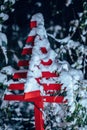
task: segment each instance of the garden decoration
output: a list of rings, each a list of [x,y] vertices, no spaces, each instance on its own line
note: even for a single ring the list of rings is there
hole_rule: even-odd
[[[46,31],[44,25],[44,19],[41,13],[36,13],[38,14],[33,15],[30,22],[30,28],[31,30],[27,38],[25,47],[23,48],[22,55],[26,55],[30,56],[29,60],[21,60],[18,62],[18,66],[21,67],[25,66],[29,68],[26,70],[21,69],[23,70],[14,73],[13,78],[15,80],[25,79],[24,80],[24,82],[15,82],[9,85],[8,90],[16,91],[15,90],[23,91],[23,94],[7,94],[4,96],[4,100],[29,102],[33,102],[34,104],[35,123],[35,130],[44,130],[44,118],[43,114],[44,106],[44,102],[54,103],[66,103],[65,99],[64,101],[64,96],[61,96],[55,95],[56,92],[61,91],[61,87],[62,85],[57,83],[58,75],[56,72],[57,67],[56,58],[57,55],[54,50],[51,49],[50,44],[48,40]]]

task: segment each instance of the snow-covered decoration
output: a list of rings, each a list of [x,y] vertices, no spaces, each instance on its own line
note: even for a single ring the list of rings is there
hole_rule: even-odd
[[[64,100],[67,99],[67,104],[62,105],[60,104],[50,104],[52,105],[47,104],[45,107],[45,112],[47,112],[43,114],[46,121],[47,118],[47,122],[51,121],[50,122],[49,124],[45,124],[47,125],[46,129],[53,129],[58,129],[62,130],[63,128],[69,130],[73,129],[86,130],[87,128],[87,114],[86,116],[87,110],[87,82],[84,78],[83,74],[81,70],[78,70],[83,68],[83,58],[85,59],[84,68],[86,65],[87,48],[85,44],[81,45],[80,41],[78,40],[74,41],[72,38],[79,24],[78,20],[74,20],[69,24],[73,24],[69,30],[70,34],[73,30],[73,34],[69,35],[64,38],[61,35],[61,39],[56,39],[57,33],[58,29],[60,32],[62,28],[60,25],[58,28],[55,27],[53,35],[48,35],[53,37],[57,42],[61,43],[59,48],[55,49],[57,53],[51,49],[49,41],[48,42],[46,31],[44,27],[44,22],[42,14],[37,14],[32,17],[32,18],[31,22],[35,22],[34,24],[34,28],[30,28],[32,29],[29,34],[28,37],[33,36],[33,43],[34,41],[33,45],[31,39],[31,45],[27,44],[24,48],[25,49],[29,48],[32,49],[32,54],[28,63],[29,67],[28,68],[27,79],[20,79],[20,82],[24,82],[22,81],[24,80],[25,86],[24,90],[25,94],[37,91],[40,91],[42,96],[46,95],[46,92],[45,94],[43,88],[42,84],[46,83],[48,88],[49,84],[57,83],[61,84],[62,90],[55,93],[55,100],[57,95],[59,95],[59,96],[64,94],[65,98]],[[56,74],[60,77],[50,78],[42,78],[42,72],[45,71],[56,72]],[[65,61],[63,54],[67,54],[67,51],[73,63],[69,64],[69,63]],[[87,31],[83,29],[81,37],[82,38],[82,42],[85,42],[85,36],[87,32]],[[67,8],[72,2],[73,1],[69,0],[66,3]],[[76,59],[75,63],[72,55],[80,57]],[[7,93],[7,90],[6,92],[7,94],[11,94],[11,92]],[[75,54],[71,52],[74,50]],[[36,96],[34,92],[34,97],[38,96],[37,95]],[[36,16],[38,16],[38,19],[36,19]],[[51,89],[50,92],[54,92]],[[51,114],[54,114],[52,118]],[[37,21],[37,26],[35,21]],[[63,60],[61,62],[60,58],[61,59]],[[25,72],[27,71],[22,70]],[[50,94],[47,95],[48,97]],[[48,118],[51,117],[52,119]],[[42,21],[39,20],[43,19],[42,20]],[[39,110],[42,111],[42,109]],[[82,16],[81,14],[80,17]],[[85,23],[86,25],[86,20]]]
[[[31,92],[36,90],[40,90],[40,88],[42,88],[42,86],[38,83],[36,79],[42,77],[42,72],[47,71],[51,72],[55,72],[57,70],[57,66],[56,59],[57,55],[56,52],[51,49],[49,41],[48,42],[46,31],[44,27],[44,20],[42,14],[39,13],[33,16],[32,17],[31,21],[34,20],[38,23],[37,24],[36,28],[32,28],[32,29],[29,34],[28,36],[35,36],[34,42],[34,46],[32,48],[32,54],[29,64],[29,68],[27,76],[27,80],[25,84],[25,93]],[[49,62],[53,62],[48,66],[43,64],[48,63],[49,60],[52,60]],[[41,91],[42,90],[44,89],[41,89]],[[43,93],[45,92],[40,92]]]

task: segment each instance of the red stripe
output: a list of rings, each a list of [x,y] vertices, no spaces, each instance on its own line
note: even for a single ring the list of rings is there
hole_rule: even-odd
[[[37,22],[35,21],[31,21],[30,23],[30,27],[31,29],[37,26]]]
[[[4,100],[16,101],[20,101],[31,102],[36,102],[36,100],[39,101],[41,101],[42,97],[36,98],[26,99],[25,101],[24,96],[25,95],[16,95],[10,94],[12,95],[6,95],[4,96]]]
[[[32,54],[32,48],[24,48],[22,52],[22,55],[31,54]]]
[[[45,71],[47,72],[42,72],[42,77],[45,78],[58,77],[58,74],[49,72],[50,71]],[[15,73],[13,77],[14,79],[23,78],[27,78],[27,72],[18,72],[16,73]]]
[[[19,68],[21,66],[28,66],[29,65],[29,61],[27,60],[20,60],[18,63]]]
[[[11,100],[17,101],[15,100],[20,101],[25,101],[32,102],[41,101],[41,96],[38,98],[36,98],[24,99],[24,95],[5,95],[4,100],[8,100],[13,101]],[[43,97],[43,102],[48,102],[53,103],[51,102],[61,103],[65,103],[68,101],[63,99],[65,98],[62,96],[43,96],[42,99]]]
[[[43,96],[43,98],[44,102],[48,102],[53,103],[51,102],[62,103],[66,103],[68,101],[64,101],[64,97],[62,96]]]
[[[46,54],[47,52],[47,51],[46,47],[41,47],[40,49],[42,53]]]
[[[13,75],[13,79],[26,78],[27,78],[27,72],[18,72]]]
[[[28,36],[27,40],[26,38],[26,43],[33,43],[35,38],[35,36]]]
[[[59,84],[55,84],[57,83],[53,84],[48,84],[50,85],[43,83],[45,84],[42,84],[44,88],[45,91],[52,90],[61,90],[61,86],[63,85]]]
[[[46,61],[41,60],[41,65],[42,63],[45,67],[47,65],[48,66],[52,64],[52,60],[50,58],[49,60],[45,62]]]
[[[24,101],[24,95],[5,95],[4,100],[11,100],[12,102],[12,100],[16,101],[16,100],[20,101]]]
[[[40,91],[38,90],[34,91],[25,93],[25,97],[24,98],[25,100],[28,99],[40,97]]]
[[[8,89],[15,90],[24,90],[24,83],[13,83],[15,84],[10,84],[10,87],[9,85]]]
[[[56,73],[52,73],[48,71],[44,72],[42,72],[42,77],[47,78],[53,77],[57,77],[58,75]],[[18,72],[14,74],[13,78],[26,78],[27,76],[27,72]]]
[[[47,72],[42,72],[42,77],[46,78],[57,77],[59,76],[55,73]]]

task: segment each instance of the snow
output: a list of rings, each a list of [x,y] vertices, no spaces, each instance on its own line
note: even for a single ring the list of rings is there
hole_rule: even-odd
[[[40,2],[36,2],[35,5],[38,5],[36,6],[41,7],[42,5],[42,3]]]
[[[87,18],[85,21],[85,25],[87,25]]]
[[[36,28],[33,28],[28,35],[29,36],[35,36],[36,34]]]
[[[6,65],[8,62],[7,51],[5,46],[0,47],[2,48],[2,51],[5,57]]]
[[[23,44],[21,40],[18,40],[18,44],[20,48],[23,48]]]
[[[2,24],[0,24],[0,33],[2,30]]]
[[[74,80],[79,81],[83,79],[83,74],[81,70],[72,69],[71,68],[69,72],[73,79]]]
[[[52,63],[49,67],[47,66],[43,66],[45,65],[40,64],[40,66],[39,66],[42,71],[44,71],[55,72],[57,69],[57,64],[56,63]]]
[[[0,6],[1,7],[1,11],[5,10],[6,7],[3,5]]]
[[[41,70],[36,66],[33,67],[29,69],[32,69],[28,72],[27,76],[32,77],[33,75],[34,78],[38,78],[42,76]]]
[[[13,4],[15,4],[15,1],[17,0],[8,0]]]
[[[36,13],[38,14],[33,15],[31,19],[31,21],[37,21],[37,25],[41,24],[44,25],[44,19],[42,14],[40,13]]]
[[[1,14],[0,12],[0,17],[1,17],[3,21],[5,21],[10,17],[8,15],[2,12]]]
[[[19,59],[17,55],[14,53],[13,56],[14,61],[17,63],[18,63]]]
[[[83,75],[81,70],[77,70],[72,68],[71,67],[68,71],[64,70],[61,71],[59,76],[58,81],[59,83],[63,84],[62,87],[62,91],[65,87],[66,89],[67,96],[66,94],[65,99],[68,99],[68,104],[70,108],[71,109],[69,109],[71,113],[73,113],[75,109],[75,102],[74,104],[75,100],[75,95],[74,97],[75,92],[74,91],[78,90],[79,87],[78,82],[83,80]]]
[[[79,102],[82,106],[87,108],[87,98],[83,99],[82,98]]]
[[[4,3],[9,1],[10,2],[13,4],[15,4],[15,0],[4,0]]]
[[[33,28],[30,32],[28,36],[32,36],[30,35],[36,36],[34,41],[34,45],[32,50],[32,54],[29,64],[29,68],[27,76],[27,80],[25,86],[25,93],[28,92],[38,90],[40,90],[40,87],[42,92],[43,94],[43,87],[41,87],[41,85],[38,83],[37,82],[35,78],[43,77],[42,76],[42,72],[44,71],[48,71],[52,72],[56,71],[57,67],[57,64],[54,62],[49,66],[47,66],[41,65],[41,60],[43,60],[45,62],[49,60],[50,58],[53,62],[54,61],[56,57],[57,55],[55,51],[51,49],[50,44],[47,38],[47,34],[45,29],[44,26],[44,22],[43,24],[44,20],[42,14],[38,13],[38,14],[32,16],[32,17],[31,21],[35,21],[33,20],[37,21],[38,24],[36,28]],[[41,47],[45,47],[47,51],[47,53],[45,54],[41,51]]]
[[[7,81],[7,76],[4,74],[0,73],[0,83],[3,83],[6,79]]]
[[[67,0],[66,3],[67,8],[72,2],[72,0]]]
[[[7,46],[7,38],[5,34],[1,32],[0,33],[0,46],[4,45],[3,44],[3,41]],[[2,28],[2,25],[0,25],[0,28]]]
[[[39,40],[37,35],[35,38],[35,43],[34,41],[35,45],[36,48],[46,47],[47,51],[50,47],[50,44],[48,40],[48,39],[45,38],[40,40],[40,38]]]
[[[43,88],[44,87],[40,85],[44,83],[45,83],[48,85],[52,83],[58,83],[62,84],[62,88],[61,92],[64,92],[65,89],[66,95],[64,99],[64,100],[67,99],[68,101],[66,105],[69,108],[68,113],[71,114],[74,112],[78,103],[83,107],[87,109],[87,95],[86,89],[87,91],[87,80],[82,80],[84,79],[82,71],[78,69],[74,69],[74,67],[77,65],[73,64],[72,66],[67,62],[63,60],[64,61],[57,61],[57,57],[58,55],[55,51],[51,49],[50,44],[47,38],[47,34],[44,25],[44,21],[42,16],[40,15],[42,14],[37,14],[32,17],[32,21],[36,20],[38,22],[38,26],[37,27],[32,29],[29,34],[28,36],[35,36],[34,45],[34,46],[26,44],[24,48],[32,48],[33,46],[31,58],[29,62],[28,72],[27,75],[27,79],[21,79],[17,82],[23,82],[24,80],[25,84],[24,93],[33,92],[37,90],[40,90],[41,94],[44,95],[45,95]],[[80,42],[78,41],[74,41],[70,39],[72,37],[68,36],[63,39],[59,39],[60,42],[63,43],[67,43],[65,46],[65,48],[62,44],[60,48],[64,54],[66,48],[67,49],[69,50],[71,56],[71,54],[70,49],[72,48],[75,49],[79,48],[78,49],[76,53],[79,55],[80,51],[81,52],[86,55],[87,51],[87,47],[83,46],[85,45],[80,45]],[[64,114],[66,115],[67,111],[64,112],[61,108],[62,108],[62,106],[57,104],[52,104],[51,103],[52,107],[48,107],[48,105],[46,106],[47,108],[48,109],[53,108],[54,112],[51,109],[51,113],[52,111],[55,117],[55,115],[57,115],[55,121],[56,122],[52,125],[55,127],[58,122],[61,127],[65,124],[60,123],[61,121],[60,117],[62,117],[62,119],[65,119]],[[8,83],[6,73],[7,75],[11,75],[13,74],[15,70],[9,66],[7,66],[0,71],[3,73],[0,73],[1,78],[0,80],[2,84],[3,82],[7,85],[14,82],[13,80],[10,80]],[[47,78],[41,78],[40,81],[41,84],[38,83],[36,79],[37,78],[42,77],[42,72],[45,71],[55,72],[60,75],[58,76],[60,77],[45,79]],[[49,66],[45,66],[41,64],[41,60],[44,60],[42,61],[46,62],[50,59],[52,60],[52,64]],[[80,66],[82,63],[83,55],[80,57],[79,57],[77,61],[80,67],[82,66]],[[41,47],[45,47],[47,49],[47,53],[45,54],[42,53],[40,49]],[[56,34],[57,32],[57,30],[61,30],[61,27],[57,26],[57,28],[55,28]],[[7,91],[7,89],[6,88],[5,94],[12,94],[11,91]],[[16,109],[16,113],[20,116],[20,110],[18,109]],[[72,2],[68,0],[66,6],[68,7],[71,3]],[[76,97],[79,96],[81,99],[80,98],[77,104]],[[23,46],[21,42],[19,40],[19,46],[21,47]],[[15,59],[18,63],[19,60],[16,56]],[[87,125],[86,127],[80,127],[85,130],[86,130]],[[23,70],[23,72],[27,72],[27,70]],[[46,129],[50,129],[50,127],[46,127]],[[18,121],[18,119],[18,118],[16,118],[14,119]],[[76,122],[76,118],[75,117],[74,122]],[[22,70],[19,70],[19,72],[22,72]],[[46,113],[45,115],[44,114],[46,120]],[[38,19],[35,18],[38,16]],[[72,121],[71,124],[74,124]],[[41,19],[42,17],[42,21],[40,21]],[[32,109],[32,105],[31,107],[30,109]],[[49,110],[48,113],[49,114],[50,114]],[[21,120],[21,118],[19,118],[19,120]],[[27,112],[28,110],[28,109],[26,110]],[[4,73],[6,74],[1,74]]]
[[[32,76],[30,79],[30,76],[27,80],[27,82],[25,84],[25,90],[24,91],[25,93],[28,92],[39,90],[40,90],[40,86],[34,78]]]
[[[79,12],[78,15],[80,17],[82,17],[83,13]]]
[[[81,44],[78,42],[76,42],[72,40],[69,40],[66,46],[67,46],[69,50],[71,48],[76,49],[76,47],[77,47]]]
[[[5,57],[6,65],[8,63],[7,52],[6,48],[7,44],[7,38],[5,34],[1,32],[0,33],[0,45],[2,50]],[[0,31],[2,29],[2,25],[0,25]]]
[[[37,26],[37,30],[36,28],[37,33],[36,34],[40,36],[40,40],[41,39],[47,38],[47,34],[45,29],[43,25],[41,25]]]
[[[24,48],[24,49],[27,48],[32,48],[32,45],[30,45],[26,44]]]
[[[7,67],[3,67],[1,70],[2,73],[6,73],[8,75],[12,75],[14,73],[15,69],[10,66],[5,66]]]

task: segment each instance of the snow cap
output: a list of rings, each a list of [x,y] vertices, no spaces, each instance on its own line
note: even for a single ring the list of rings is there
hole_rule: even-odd
[[[31,19],[31,21],[36,21],[38,23],[36,24],[40,24],[44,25],[44,19],[42,13],[38,13],[34,15],[33,15]]]

